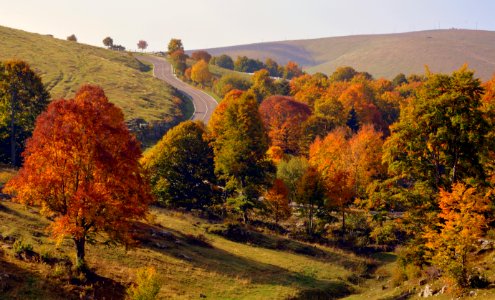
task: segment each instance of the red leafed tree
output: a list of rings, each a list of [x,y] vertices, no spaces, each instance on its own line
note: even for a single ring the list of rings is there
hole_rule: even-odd
[[[298,154],[300,149],[300,143],[303,133],[302,128],[302,124],[311,114],[311,110],[306,104],[296,101],[292,97],[278,96],[271,96],[263,101],[259,107],[259,111],[271,142],[271,145],[280,147],[285,153],[292,154]]]
[[[85,85],[77,93],[74,99],[66,100],[62,99],[51,103],[46,111],[38,117],[32,138],[28,142],[24,154],[25,162],[17,177],[8,182],[7,191],[15,194],[15,201],[28,205],[42,206],[42,213],[55,218],[50,230],[54,237],[60,240],[65,236],[70,236],[74,241],[77,253],[76,264],[79,268],[84,267],[85,241],[99,231],[105,231],[110,239],[126,243],[132,241],[129,231],[129,220],[144,217],[151,198],[148,186],[143,179],[138,160],[141,155],[139,144],[126,128],[122,111],[108,101],[101,87]]]
[[[144,40],[140,40],[137,44],[138,48],[144,51],[148,46],[148,43]]]
[[[191,54],[191,58],[196,61],[203,60],[207,63],[209,63],[212,57],[207,51],[201,50],[197,50],[199,51],[196,51]]]
[[[289,191],[283,181],[276,178],[271,188],[265,193],[265,197],[267,205],[274,218],[277,225],[279,221],[287,219],[291,214],[291,209],[289,205],[289,201],[288,197]]]

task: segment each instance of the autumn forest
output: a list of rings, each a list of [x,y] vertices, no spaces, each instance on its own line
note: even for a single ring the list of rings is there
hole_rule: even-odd
[[[436,295],[445,297],[495,296],[495,217],[495,77],[483,82],[467,64],[450,73],[433,73],[426,65],[424,74],[400,74],[389,80],[349,66],[338,67],[332,74],[308,73],[293,60],[281,65],[269,57],[265,61],[245,56],[211,55],[205,50],[186,52],[181,39],[172,39],[161,53],[144,53],[148,42],[139,40],[140,53],[125,53],[143,65],[149,55],[171,64],[177,79],[219,101],[209,120],[199,121],[185,111],[171,123],[164,117],[164,134],[150,140],[151,123],[132,123],[99,85],[91,83],[80,85],[73,96],[53,100],[39,72],[26,61],[15,59],[0,62],[0,155],[3,185],[0,203],[1,241],[0,261],[7,277],[0,276],[0,299],[51,299],[61,295],[70,299],[133,299],[203,298],[220,299],[339,299],[353,295],[365,299],[406,299]],[[14,283],[24,277],[22,269],[36,270],[35,283],[20,287]],[[121,52],[109,37],[102,40],[108,51]],[[192,101],[177,88],[177,102]],[[209,277],[221,283],[215,288],[200,279]],[[37,227],[42,239],[28,231]],[[283,262],[278,259],[294,260],[298,266]],[[107,270],[103,265],[111,265],[120,272]]]

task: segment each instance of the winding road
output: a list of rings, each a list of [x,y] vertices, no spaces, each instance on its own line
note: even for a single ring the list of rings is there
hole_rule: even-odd
[[[154,69],[153,70],[154,76],[166,82],[187,95],[191,98],[194,108],[194,112],[190,120],[199,120],[207,124],[213,112],[217,105],[217,103],[215,99],[206,93],[185,83],[180,80],[173,74],[172,67],[169,62],[162,58],[150,56],[139,56],[138,59],[142,61],[150,63],[154,65]]]

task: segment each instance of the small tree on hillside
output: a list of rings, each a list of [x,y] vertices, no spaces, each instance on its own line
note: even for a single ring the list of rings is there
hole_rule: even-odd
[[[291,214],[291,208],[289,205],[289,198],[288,200],[289,191],[282,180],[276,178],[271,188],[265,193],[264,198],[266,199],[266,203],[267,207],[275,220],[276,224],[281,220],[287,219]]]
[[[292,61],[289,61],[286,65],[284,69],[283,77],[287,79],[291,79],[295,77],[299,77],[299,76],[303,75],[302,69],[298,66],[298,64]]]
[[[273,166],[267,158],[266,153],[268,149],[267,137],[258,111],[258,104],[252,95],[245,93],[237,97],[233,97],[226,106],[220,104],[215,111],[209,125],[214,137],[213,145],[215,157],[215,172],[219,178],[225,185],[228,196],[227,203],[232,209],[242,214],[244,221],[248,221],[248,211],[256,207],[261,190],[268,182],[269,178],[273,171]],[[229,93],[226,97],[233,95]]]
[[[68,41],[77,42],[77,36],[76,38],[75,34],[73,34],[67,37],[67,39]]]
[[[234,63],[233,59],[229,56],[225,54],[224,54],[217,57],[215,57],[215,65],[216,65],[223,68],[233,70],[234,68]]]
[[[214,193],[213,184],[215,180],[214,172],[213,151],[206,137],[206,130],[204,124],[199,121],[186,121],[169,130],[166,134],[154,147],[147,151],[142,160],[143,165],[150,177],[153,192],[160,203],[172,207],[182,207],[188,209],[204,209],[214,203]]]
[[[195,82],[201,85],[208,85],[211,81],[213,76],[209,70],[209,66],[208,63],[203,60],[201,60],[192,66],[191,71],[191,79]]]
[[[113,44],[113,39],[110,37],[105,37],[107,38],[103,39],[103,44],[108,48],[112,48]]]
[[[203,50],[198,50],[200,51],[196,51],[191,54],[191,58],[196,61],[203,60],[208,63],[209,63],[212,57],[208,52]]]
[[[148,47],[148,43],[146,41],[142,40],[140,40],[137,44],[138,48],[142,50],[143,51]]]
[[[467,287],[469,283],[470,264],[472,263],[472,259],[471,255],[476,248],[476,243],[482,236],[488,224],[485,214],[489,212],[490,201],[488,197],[478,194],[476,188],[467,186],[461,183],[455,183],[452,188],[452,192],[440,190],[439,204],[441,211],[438,215],[440,222],[438,225],[440,231],[429,229],[425,235],[428,241],[426,245],[431,251],[433,263],[442,268],[458,284],[462,287]]]
[[[183,75],[187,67],[186,62],[187,57],[183,50],[179,49],[170,54],[170,59],[175,71],[177,75]]]
[[[324,185],[321,177],[318,171],[312,167],[307,167],[302,177],[297,182],[295,197],[296,202],[299,204],[303,214],[307,219],[306,227],[309,235],[313,235],[315,226],[314,225],[314,219],[317,212],[324,205],[325,195]]]
[[[41,79],[37,74],[33,72],[28,64],[22,61],[12,60],[4,63],[0,63],[0,149],[3,150],[0,156],[0,160],[4,163],[9,163],[16,167],[20,165],[20,154],[24,149],[25,141],[31,134],[34,128],[36,117],[45,110],[49,100],[49,95],[42,83]]]
[[[130,241],[129,220],[144,217],[147,211],[147,206],[151,199],[149,189],[142,176],[138,159],[141,155],[140,145],[126,127],[122,111],[109,101],[100,87],[85,85],[77,92],[74,99],[51,102],[47,110],[37,120],[32,139],[28,143],[24,154],[25,162],[17,177],[8,182],[6,188],[8,192],[15,192],[14,200],[24,204],[41,206],[43,213],[54,218],[54,222],[50,226],[53,236],[61,241],[64,236],[69,236],[73,239],[77,251],[76,266],[84,271],[85,245],[88,238],[93,238],[96,232],[105,231],[111,239],[126,243]]]
[[[181,40],[179,39],[172,38],[169,43],[168,46],[168,54],[171,55],[175,52],[181,50],[184,52],[184,48]]]

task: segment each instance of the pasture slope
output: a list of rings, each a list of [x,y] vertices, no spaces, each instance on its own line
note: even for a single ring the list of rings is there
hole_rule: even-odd
[[[131,53],[114,51],[101,48],[54,38],[49,35],[36,34],[0,26],[0,60],[19,59],[28,62],[41,76],[53,99],[71,98],[81,85],[87,83],[97,84],[103,87],[109,100],[123,109],[126,120],[143,119],[148,122],[155,121],[175,122],[188,117],[184,111],[184,101],[173,87],[153,77],[150,65],[140,62]]]
[[[295,61],[304,67],[305,71],[311,73],[322,72],[330,75],[338,66],[350,66],[359,71],[367,71],[377,78],[382,77],[391,79],[399,73],[410,74],[423,74],[425,64],[434,72],[444,72],[449,73],[466,63],[472,68],[476,70],[476,75],[484,80],[488,80],[495,72],[495,31],[453,29],[446,30],[435,30],[390,34],[362,35],[260,43],[205,49],[212,55],[228,54],[234,58],[241,55],[264,60],[269,57],[283,64],[290,60]]]

